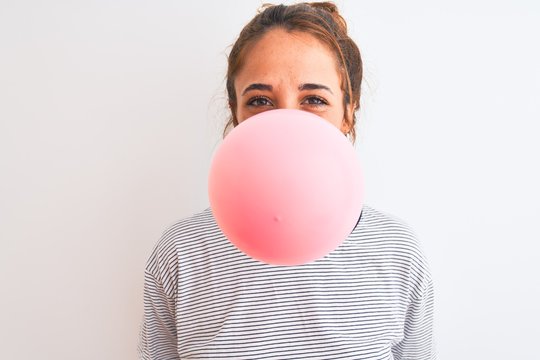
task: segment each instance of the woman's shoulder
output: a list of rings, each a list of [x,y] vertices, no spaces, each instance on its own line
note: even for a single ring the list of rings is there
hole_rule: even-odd
[[[373,254],[384,257],[389,262],[396,262],[402,264],[407,264],[412,276],[421,282],[429,280],[430,276],[429,266],[420,241],[416,233],[407,222],[392,214],[383,211],[377,210],[369,206],[364,206],[360,222],[351,235],[351,239],[359,246],[363,247]]]
[[[147,262],[146,269],[154,274],[159,274],[173,276],[176,272],[178,265],[178,260],[180,251],[185,252],[198,246],[209,238],[215,237],[219,237],[221,233],[209,208],[177,221],[165,229],[157,242],[154,246],[153,250]]]
[[[421,244],[416,233],[410,225],[402,219],[390,213],[376,209],[368,205],[364,205],[360,222],[351,235],[351,237],[363,244],[379,248],[384,248],[395,253],[399,253],[403,256],[414,258],[418,261],[424,262],[425,258],[421,248]]]
[[[183,218],[168,226],[163,233],[160,240],[160,243],[168,243],[177,241],[184,238],[191,238],[203,236],[217,229],[217,225],[215,221],[210,208],[204,210],[193,214],[193,215]]]
[[[166,227],[156,245],[156,248],[164,250],[172,247],[185,246],[184,243],[202,239],[211,236],[220,232],[213,216],[210,208],[207,208],[202,211],[193,214],[187,217],[181,219]]]
[[[368,205],[364,205],[363,208],[361,218],[358,229],[360,230],[369,231],[395,233],[399,233],[414,238],[416,237],[415,233],[407,222],[391,213],[376,209]]]

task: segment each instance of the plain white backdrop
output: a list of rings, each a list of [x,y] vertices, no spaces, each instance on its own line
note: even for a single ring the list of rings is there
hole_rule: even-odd
[[[0,359],[135,359],[141,314],[144,263],[162,231],[175,221],[207,207],[206,181],[210,160],[227,117],[224,87],[226,55],[240,30],[255,13],[262,1],[90,1],[18,1],[0,0]],[[436,286],[436,329],[440,359],[533,359],[537,353],[540,293],[538,256],[540,237],[539,145],[540,127],[540,4],[536,1],[344,1],[337,1],[364,56],[365,78],[356,146],[366,174],[367,204],[400,217],[416,230],[431,264]]]

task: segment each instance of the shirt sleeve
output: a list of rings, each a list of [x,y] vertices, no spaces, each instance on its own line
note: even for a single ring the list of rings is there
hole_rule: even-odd
[[[421,290],[412,300],[408,308],[405,321],[403,339],[392,348],[392,350],[395,360],[432,360],[436,359],[435,345],[433,333],[434,292],[432,278],[428,278]]]
[[[162,281],[159,280],[159,276],[152,274],[152,265],[148,265],[145,273],[144,296],[144,310],[143,319],[140,331],[140,336],[138,348],[139,359],[146,360],[173,360],[180,359],[177,350],[177,338],[175,318],[175,303],[174,298],[168,295]]]

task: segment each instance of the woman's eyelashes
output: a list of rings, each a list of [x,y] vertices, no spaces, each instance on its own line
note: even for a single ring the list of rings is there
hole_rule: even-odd
[[[316,107],[321,107],[327,105],[329,105],[328,101],[323,98],[319,96],[307,96],[302,102],[302,104],[305,104],[309,106]]]
[[[248,106],[253,107],[262,107],[273,106],[273,105],[269,98],[268,98],[264,96],[256,96],[251,98],[250,98],[247,103]]]
[[[317,108],[329,105],[328,101],[322,97],[313,95],[306,96],[301,102],[300,105],[303,106],[313,107]],[[275,106],[274,104],[268,97],[264,96],[254,96],[247,101],[247,106],[256,108],[269,107]]]

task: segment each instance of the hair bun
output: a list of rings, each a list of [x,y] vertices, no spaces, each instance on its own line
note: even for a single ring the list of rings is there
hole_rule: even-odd
[[[330,14],[335,22],[339,27],[339,31],[343,33],[343,34],[347,34],[347,25],[345,19],[341,16],[337,7],[334,3],[330,2],[314,2],[306,4],[315,9],[324,11]]]
[[[339,14],[337,6],[333,3],[331,2],[311,2],[313,3],[308,3],[309,6],[316,8],[325,10],[331,13]]]

